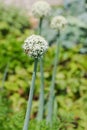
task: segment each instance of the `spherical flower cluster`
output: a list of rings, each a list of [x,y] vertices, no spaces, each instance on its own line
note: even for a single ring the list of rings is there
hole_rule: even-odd
[[[43,37],[42,37],[38,35],[31,35],[31,36],[27,38],[24,42],[23,48],[26,54],[28,54],[30,57],[37,58],[41,57],[47,50],[48,48],[48,44]]]
[[[51,8],[49,4],[47,2],[43,1],[39,1],[35,3],[32,7],[32,12],[34,16],[38,18],[42,18],[48,16],[50,14]]]
[[[66,26],[67,22],[67,20],[62,16],[56,16],[52,19],[51,24],[51,28],[60,30],[64,28]]]

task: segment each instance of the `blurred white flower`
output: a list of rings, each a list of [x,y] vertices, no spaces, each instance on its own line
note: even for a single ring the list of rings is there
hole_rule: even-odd
[[[62,16],[56,16],[52,19],[51,24],[51,28],[60,30],[64,28],[66,26],[67,22],[67,20]]]
[[[31,35],[31,36],[27,38],[24,42],[23,48],[25,52],[25,53],[34,58],[38,58],[42,56],[47,50],[48,48],[48,44],[43,37],[42,37],[38,35]]]
[[[50,5],[45,1],[39,1],[35,3],[32,7],[32,12],[34,16],[38,18],[42,18],[48,16],[49,16],[51,9]]]

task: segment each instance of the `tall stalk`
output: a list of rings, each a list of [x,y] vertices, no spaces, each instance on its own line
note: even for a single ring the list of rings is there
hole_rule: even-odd
[[[28,125],[29,127],[28,123],[29,124],[30,115],[31,111],[32,103],[33,96],[35,84],[36,74],[37,67],[38,59],[35,59],[34,64],[34,69],[32,79],[31,87],[30,88],[30,92],[28,100],[27,109],[25,118],[23,130],[28,130]]]
[[[42,26],[43,18],[40,18],[39,25],[39,32],[38,32],[40,36],[42,32],[41,32],[42,30]]]
[[[60,33],[61,32],[58,32],[57,39],[57,46],[55,54],[54,65],[53,71],[51,84],[49,97],[48,102],[48,110],[47,121],[48,123],[52,123],[53,112],[54,100],[54,93],[55,85],[55,81],[57,66],[59,58],[60,44],[60,39],[59,41]]]
[[[40,60],[40,70],[41,78],[40,76],[41,81],[40,85],[40,89],[39,102],[39,108],[37,118],[38,121],[41,121],[43,119],[44,105],[44,76],[43,63],[43,57],[41,57]],[[43,18],[40,18],[39,27],[39,35],[41,35],[42,24]]]

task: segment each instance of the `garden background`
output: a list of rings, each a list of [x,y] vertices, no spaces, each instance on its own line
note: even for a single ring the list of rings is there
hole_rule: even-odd
[[[47,106],[47,100],[49,96],[49,88],[52,75],[52,71],[53,65],[56,46],[55,45],[57,36],[55,31],[51,30],[49,25],[51,17],[58,15],[64,15],[68,21],[68,26],[63,32],[61,38],[61,51],[59,64],[57,68],[57,72],[55,84],[55,93],[54,114],[55,116],[64,117],[61,120],[64,130],[87,130],[87,0],[62,0],[57,4],[58,1],[54,1],[52,4],[52,15],[48,21],[44,20],[42,28],[42,34],[49,43],[50,47],[44,58],[44,67],[45,89],[45,106]],[[28,5],[24,7],[24,3],[19,7],[15,4],[7,4],[7,0],[3,2],[2,0],[0,2],[0,130],[21,130],[23,125],[24,117],[26,110],[26,106],[28,97],[29,89],[31,82],[31,78],[33,70],[33,59],[29,58],[23,51],[22,46],[26,37],[34,33],[37,33],[38,24],[38,20],[32,16],[30,9],[30,4],[28,9]],[[37,115],[38,106],[39,100],[38,101],[39,95],[40,77],[39,66],[38,69],[36,82],[34,98],[33,103],[31,116],[31,120],[35,119]],[[31,124],[31,130],[36,129],[33,121]],[[67,127],[64,125],[70,122],[72,126],[71,125]],[[44,118],[46,115],[48,110],[45,110]],[[42,126],[41,130],[48,130],[43,127]],[[50,31],[50,36],[49,34]]]

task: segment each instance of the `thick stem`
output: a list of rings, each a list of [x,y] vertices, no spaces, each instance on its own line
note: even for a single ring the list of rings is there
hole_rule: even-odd
[[[39,35],[41,35],[42,25],[43,18],[40,18],[39,25],[39,33],[38,31]]]
[[[54,99],[54,95],[55,81],[56,73],[58,61],[59,55],[60,46],[60,42],[58,42],[60,34],[61,33],[58,33],[57,44],[56,52],[55,55],[54,66],[53,71],[51,84],[49,97],[48,102],[48,109],[47,122],[51,123],[52,121],[53,113]]]
[[[28,101],[26,114],[24,124],[23,130],[28,130],[28,128],[30,116],[32,104],[33,95],[34,91],[35,84],[36,74],[37,67],[38,59],[35,59],[34,68],[32,79],[32,83],[31,84],[29,97]]]
[[[39,108],[37,118],[38,121],[41,121],[43,119],[44,105],[44,76],[43,63],[43,57],[41,57],[40,60],[40,70],[41,78],[40,76],[41,81],[40,90],[39,103]],[[41,35],[42,24],[43,18],[41,18],[39,24],[39,35]]]
[[[38,116],[37,117],[38,121],[41,121],[43,119],[44,105],[44,76],[43,63],[43,58],[40,58],[40,67],[41,79],[40,92],[39,101],[39,105]]]

